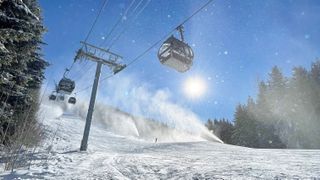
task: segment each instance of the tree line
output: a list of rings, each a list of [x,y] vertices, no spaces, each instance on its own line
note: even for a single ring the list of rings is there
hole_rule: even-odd
[[[43,55],[41,54],[42,36],[45,31],[42,21],[40,9],[37,0],[1,0],[0,3],[0,144],[7,146],[15,144],[15,141],[24,139],[23,143],[26,145],[37,138],[39,131],[36,119],[36,114],[38,110],[39,94],[42,81],[44,78],[44,71],[48,64],[43,58]]]
[[[262,148],[320,148],[320,61],[315,61],[311,66],[310,71],[301,66],[292,68],[292,77],[285,77],[281,71],[277,66],[273,67],[270,73],[267,81],[261,81],[259,84],[259,90],[256,98],[248,97],[246,104],[239,104],[236,108],[233,122],[223,119],[208,120],[206,126],[211,130],[226,143],[249,147]]]

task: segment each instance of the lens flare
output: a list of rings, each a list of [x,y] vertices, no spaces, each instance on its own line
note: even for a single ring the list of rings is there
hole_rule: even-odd
[[[184,92],[186,96],[192,99],[197,99],[201,97],[205,94],[207,87],[206,82],[203,78],[199,77],[189,77],[184,81],[183,88]]]

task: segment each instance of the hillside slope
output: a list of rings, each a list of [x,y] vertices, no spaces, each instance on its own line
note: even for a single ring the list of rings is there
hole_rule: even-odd
[[[84,121],[72,116],[61,116],[62,112],[59,110],[46,107],[44,111],[46,118],[43,122],[46,126],[48,130],[48,138],[41,147],[32,155],[33,159],[30,170],[18,170],[11,174],[7,172],[0,174],[0,178],[7,179],[19,178],[26,179],[141,179],[255,179],[259,178],[268,179],[315,179],[320,178],[320,150],[283,150],[252,149],[205,141],[194,142],[155,143],[139,140],[134,137],[128,137],[116,135],[108,131],[98,124],[93,124],[90,135],[88,152],[78,152],[83,131]],[[60,117],[56,117],[58,113]]]

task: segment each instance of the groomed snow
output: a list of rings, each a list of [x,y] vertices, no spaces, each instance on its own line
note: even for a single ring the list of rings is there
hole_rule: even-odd
[[[63,113],[58,110],[47,107],[45,114],[47,118],[43,122],[48,129],[48,138],[40,149],[35,152],[30,171],[25,168],[17,170],[13,173],[7,172],[0,173],[0,179],[103,179],[219,179],[320,179],[320,150],[306,150],[252,149],[211,142],[197,142],[153,143],[117,135],[110,133],[100,126],[93,124],[91,130],[89,141],[89,150],[86,152],[78,152],[84,127],[84,121],[71,116],[60,116]],[[59,114],[60,117],[55,117]]]

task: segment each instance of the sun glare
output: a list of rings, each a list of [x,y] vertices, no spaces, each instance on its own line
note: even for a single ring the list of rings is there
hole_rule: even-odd
[[[207,87],[205,80],[200,77],[189,77],[184,81],[183,88],[184,92],[186,96],[192,99],[197,99],[201,97],[205,94]]]

